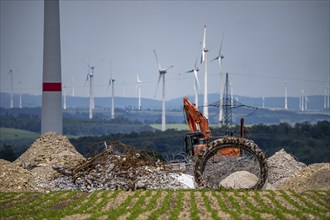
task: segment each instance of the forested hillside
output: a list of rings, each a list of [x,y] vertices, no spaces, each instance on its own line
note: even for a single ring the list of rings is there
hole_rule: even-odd
[[[283,147],[289,153],[294,155],[300,161],[309,164],[319,162],[330,162],[330,122],[323,121],[316,124],[302,123],[292,126],[286,123],[282,123],[278,125],[257,125],[247,128],[247,132],[246,137],[258,144],[268,157],[272,155]],[[163,132],[158,131],[152,132],[147,132],[124,134],[117,134],[94,137],[90,136],[70,140],[75,147],[83,154],[91,153],[105,141],[120,141],[126,144],[131,145],[137,148],[159,153],[166,159],[171,159],[180,153],[184,151],[184,138],[186,131],[181,131],[170,129]],[[214,136],[224,134],[225,130],[217,128],[212,130]],[[239,126],[230,129],[235,135],[239,135]]]

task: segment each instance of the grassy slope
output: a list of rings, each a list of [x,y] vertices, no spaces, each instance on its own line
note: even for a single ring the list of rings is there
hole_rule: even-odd
[[[0,139],[1,141],[5,140],[9,140],[22,138],[35,139],[39,137],[41,135],[38,133],[24,130],[9,128],[4,128],[0,127]]]

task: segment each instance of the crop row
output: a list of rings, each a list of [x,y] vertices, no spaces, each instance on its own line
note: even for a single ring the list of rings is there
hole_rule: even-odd
[[[306,191],[302,193],[297,193],[293,191],[225,191],[203,190],[138,190],[133,192],[119,191],[98,191],[91,193],[86,193],[79,191],[60,191],[45,193],[0,193],[0,219],[59,219],[63,218],[74,219],[192,219],[330,219],[330,191]]]

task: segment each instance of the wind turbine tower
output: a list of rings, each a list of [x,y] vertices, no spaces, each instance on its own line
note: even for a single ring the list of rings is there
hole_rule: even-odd
[[[67,109],[66,98],[66,88],[64,84],[63,87],[63,109],[66,110]]]
[[[114,113],[115,109],[114,96],[114,85],[115,79],[113,79],[112,72],[112,61],[111,63],[111,75],[109,81],[108,88],[111,84],[112,93],[112,97],[111,112],[111,119],[114,119],[115,117],[115,111]]]
[[[95,66],[90,66],[89,62],[88,64],[83,61],[88,67],[88,72],[85,83],[85,85],[88,80],[90,84],[89,94],[90,98],[89,113],[89,119],[92,119],[93,117],[93,113],[95,108],[94,95],[94,71],[97,64],[93,65]]]
[[[288,110],[288,106],[287,95],[287,81],[284,81],[285,96],[285,100],[284,107],[285,110]]]
[[[20,80],[19,82],[20,88],[19,92],[20,90],[19,97],[19,108],[22,108],[22,93],[21,86],[22,82]]]
[[[223,64],[222,61],[224,57],[225,56],[221,53],[223,41],[225,32],[223,32],[218,56],[211,61],[212,62],[216,60],[218,60],[219,67],[220,79],[220,95],[219,112],[219,118],[218,118],[220,125],[223,123],[223,103],[222,86],[222,68]]]
[[[305,104],[305,108],[304,108],[306,112],[308,109],[308,105],[309,99],[306,95],[305,97],[305,101],[304,99],[305,103],[303,104]]]
[[[142,81],[140,80],[138,74],[137,77],[137,82],[138,96],[138,110],[141,110],[141,85]]]
[[[43,72],[42,99],[41,129],[41,134],[45,134],[45,133],[50,131],[57,132],[61,134],[63,133],[62,118],[62,94],[61,71],[60,29],[59,4],[59,0],[44,0],[44,28],[43,61]]]
[[[156,89],[155,96],[156,97],[157,90],[161,79],[162,78],[162,112],[162,123],[161,130],[164,131],[166,130],[166,125],[165,104],[165,75],[167,72],[167,70],[173,67],[173,65],[167,68],[163,69],[162,69],[159,61],[155,49],[154,51],[155,57],[158,65],[159,71],[159,76],[157,85]]]
[[[206,48],[206,25],[204,26],[203,41],[202,48],[201,63],[204,63],[204,97],[203,110],[203,114],[208,120],[208,84],[207,67],[207,54],[208,50]]]
[[[75,78],[71,77],[71,80],[72,88],[71,94],[74,98],[75,94],[75,84],[74,79]]]
[[[305,101],[304,91],[302,88],[301,92],[300,101],[300,110],[303,111],[304,111],[305,103],[304,105]]]
[[[13,108],[13,69],[10,69],[8,73],[8,74],[10,77],[11,92],[10,95],[10,108]]]

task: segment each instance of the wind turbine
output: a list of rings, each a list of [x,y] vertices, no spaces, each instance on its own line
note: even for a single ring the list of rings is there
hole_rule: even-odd
[[[304,95],[304,91],[305,90],[301,89],[300,104],[300,110],[303,111],[304,111],[304,102],[305,100]]]
[[[159,76],[157,85],[155,95],[154,97],[156,97],[157,90],[161,79],[161,77],[163,81],[162,90],[162,123],[161,130],[164,131],[166,130],[166,124],[165,107],[165,75],[169,69],[173,67],[173,65],[167,68],[163,69],[162,69],[159,61],[155,49],[154,51],[155,57],[158,65],[159,71]]]
[[[308,105],[309,99],[306,95],[305,97],[305,104],[304,102],[305,106],[305,111],[309,110],[308,109]]]
[[[74,79],[75,78],[71,77],[72,91],[71,95],[74,97],[75,95],[75,84]]]
[[[224,123],[223,122],[223,106],[222,101],[223,103],[222,86],[222,61],[224,57],[225,56],[221,53],[223,41],[225,32],[223,32],[218,56],[212,60],[210,61],[212,62],[216,60],[218,60],[219,67],[220,79],[220,97],[219,114],[219,119],[218,119],[220,124]]]
[[[207,67],[207,54],[208,50],[206,48],[206,24],[204,27],[203,39],[202,50],[201,59],[201,63],[205,62],[204,63],[204,83],[204,95],[203,112],[204,116],[208,119],[208,84]]]
[[[10,96],[10,108],[13,108],[13,71],[14,71],[13,69],[9,69],[8,76],[10,76],[11,93]]]
[[[88,80],[90,83],[90,89],[89,94],[90,98],[89,113],[89,119],[92,119],[93,117],[93,112],[95,108],[94,97],[94,85],[93,87],[94,81],[93,79],[94,75],[94,71],[97,64],[96,64],[93,66],[91,66],[88,62],[88,64],[82,60],[88,67],[88,72],[87,77],[85,83],[85,85]]]
[[[21,86],[22,82],[20,80],[19,83],[20,87],[19,85],[20,88],[19,93],[20,91],[19,96],[19,108],[22,108],[22,91]]]
[[[137,84],[136,88],[138,89],[138,110],[141,110],[141,85],[142,81],[140,80],[138,74],[137,76]]]
[[[200,87],[199,81],[198,78],[198,74],[199,68],[197,66],[197,59],[198,59],[197,57],[194,67],[195,68],[186,72],[187,73],[194,73],[194,84],[195,100],[195,105],[197,109],[198,107],[198,91]]]
[[[66,110],[67,109],[66,100],[66,87],[67,86],[63,85],[63,109]]]
[[[112,98],[111,113],[111,119],[114,119],[115,118],[114,111],[115,110],[114,103],[114,85],[115,79],[113,79],[112,72],[112,60],[111,63],[111,75],[109,81],[108,88],[111,84],[112,94]]]
[[[287,93],[287,81],[284,81],[285,94],[285,98],[284,109],[287,110],[288,110],[288,106]]]

